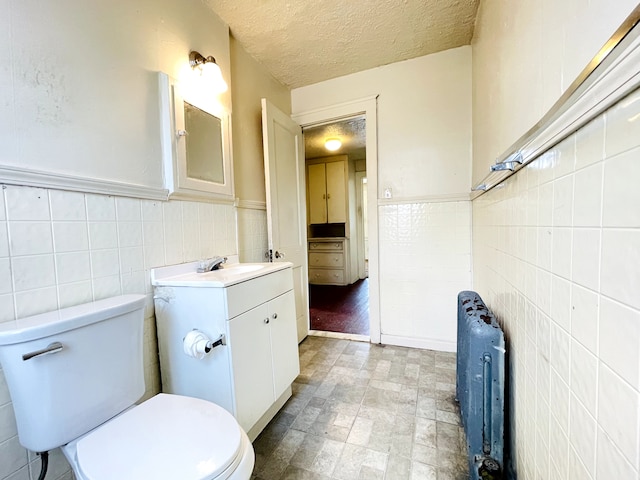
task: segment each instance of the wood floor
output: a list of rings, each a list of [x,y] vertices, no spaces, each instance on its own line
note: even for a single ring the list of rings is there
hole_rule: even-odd
[[[316,330],[363,335],[369,335],[368,286],[368,278],[346,286],[309,285],[310,321],[312,330]]]

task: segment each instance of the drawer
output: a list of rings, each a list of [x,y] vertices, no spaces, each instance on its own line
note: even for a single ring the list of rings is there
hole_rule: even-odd
[[[328,269],[319,269],[309,268],[309,282],[313,284],[344,284],[344,270]]]
[[[344,256],[342,252],[309,252],[309,267],[318,267],[341,268],[344,266]]]
[[[286,268],[281,270],[230,286],[224,289],[227,301],[228,309],[228,319],[233,318],[288,291],[293,289],[293,277],[291,268]]]
[[[338,250],[342,251],[344,243],[343,241],[310,241],[309,244],[309,250]]]

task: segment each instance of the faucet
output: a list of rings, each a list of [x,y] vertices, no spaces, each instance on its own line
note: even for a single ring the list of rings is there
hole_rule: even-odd
[[[203,273],[216,270],[220,268],[222,264],[226,262],[227,258],[225,257],[216,256],[212,258],[200,261],[197,270],[198,273]]]

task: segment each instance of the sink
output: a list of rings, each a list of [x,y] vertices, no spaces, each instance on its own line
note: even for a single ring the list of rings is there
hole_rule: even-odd
[[[237,274],[253,272],[262,269],[266,266],[259,264],[233,264],[231,265],[224,265],[218,270],[213,272],[219,272],[223,274]]]
[[[293,266],[290,262],[267,263],[237,263],[225,264],[217,270],[197,274],[196,269],[199,262],[189,263],[152,269],[152,286],[181,286],[204,287],[226,287]]]

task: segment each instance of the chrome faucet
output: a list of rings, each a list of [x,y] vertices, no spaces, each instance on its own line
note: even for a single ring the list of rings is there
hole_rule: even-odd
[[[212,258],[200,261],[197,270],[198,273],[203,273],[216,270],[220,268],[222,264],[226,262],[227,258],[225,257],[216,256]]]

